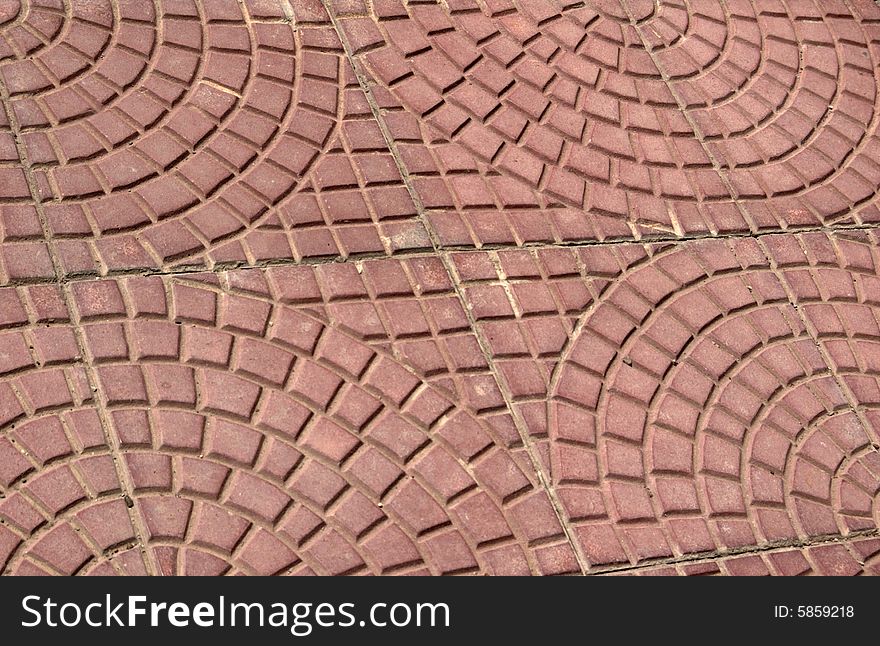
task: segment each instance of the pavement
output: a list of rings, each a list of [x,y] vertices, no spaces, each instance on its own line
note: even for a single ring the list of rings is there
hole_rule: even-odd
[[[880,110],[880,6],[869,0],[585,0],[450,0],[404,3],[399,0],[0,0],[0,550],[0,567],[5,574],[728,574],[880,574]]]

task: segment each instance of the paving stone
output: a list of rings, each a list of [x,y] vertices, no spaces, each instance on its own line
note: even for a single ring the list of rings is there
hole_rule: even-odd
[[[566,8],[547,0],[520,7],[464,2],[447,7],[391,2],[381,11],[339,12],[343,32],[370,82],[400,155],[440,240],[447,244],[476,245],[723,233],[877,221],[875,126],[877,42],[872,28],[879,11],[871,2],[827,7],[810,2],[791,8],[693,6],[674,0],[650,8],[634,2],[582,3]]]
[[[30,2],[0,36],[0,77],[9,96],[0,128],[0,190],[4,237],[22,241],[4,248],[5,281],[53,275],[44,243],[25,244],[25,238],[44,238],[38,227],[23,231],[19,204],[33,201],[24,169],[28,169],[62,274],[193,265],[390,253],[430,244],[403,183],[333,30],[328,25],[294,26],[260,10],[237,2],[184,3],[156,9],[126,2],[114,13],[110,0],[95,3],[73,2],[63,15],[50,6]],[[22,268],[24,256],[39,256],[39,261]],[[222,22],[213,21],[214,4],[222,10]],[[16,151],[15,140],[20,142],[23,158]]]
[[[0,3],[0,562],[7,574],[261,575],[426,574],[852,575],[880,573],[880,235],[877,218],[877,5],[869,1],[704,3],[620,1],[441,2],[192,1],[154,4],[107,0],[23,1]]]
[[[716,576],[720,575],[743,576],[801,576],[805,575],[838,576],[859,572],[876,575],[878,570],[877,556],[880,545],[876,539],[851,539],[843,541],[803,548],[779,548],[752,555],[722,557],[711,561],[703,560],[629,570],[624,573],[645,576]]]
[[[232,285],[241,282],[238,272],[195,276],[162,276],[156,313],[130,313],[118,303],[131,301],[143,278],[77,282],[67,289],[77,309],[72,322],[45,325],[25,319],[2,334],[2,383],[4,500],[0,515],[17,536],[3,557],[6,571],[23,573],[35,567],[51,573],[124,572],[120,548],[143,542],[147,547],[144,572],[183,573],[208,558],[215,573],[273,574],[307,569],[322,574],[417,571],[502,573],[522,562],[533,574],[546,572],[531,543],[558,546],[576,572],[578,566],[547,494],[513,442],[494,428],[493,413],[483,414],[453,398],[453,393],[420,377],[417,371],[321,312],[328,306],[285,306],[278,290],[246,297]],[[111,483],[92,486],[95,476],[80,463],[120,454],[115,473],[112,460],[103,467]],[[46,367],[31,340],[38,335],[54,347],[53,367]],[[245,299],[262,323],[230,326]],[[75,415],[92,414],[96,439],[78,435]],[[310,328],[313,340],[305,345],[282,329],[293,321],[298,331]],[[118,331],[119,350],[107,351],[106,333],[92,334],[97,326]],[[212,302],[211,316],[189,317],[192,303]],[[285,271],[260,270],[267,286],[283,279]],[[502,547],[521,556],[512,562],[493,556]],[[6,289],[26,307],[28,288]],[[300,536],[294,528],[307,513],[312,526]],[[181,552],[171,566],[164,559],[170,544]],[[193,341],[202,349],[215,345],[222,351],[186,351]],[[99,391],[95,397],[86,379],[93,379]],[[144,352],[145,335],[156,350]]]

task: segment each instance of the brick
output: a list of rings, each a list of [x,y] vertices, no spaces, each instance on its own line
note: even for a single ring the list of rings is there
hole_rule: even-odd
[[[549,3],[339,1],[331,9],[355,53],[356,74],[321,3],[295,0],[296,33],[276,3],[248,0],[247,5],[175,3],[163,19],[166,44],[156,41],[152,6],[123,2],[119,25],[100,7],[74,6],[66,17],[33,5],[16,37],[28,60],[7,62],[2,72],[28,164],[20,165],[7,116],[0,116],[0,378],[0,480],[7,491],[0,534],[1,573],[147,573],[129,517],[148,535],[151,562],[162,574],[575,574],[583,567],[629,564],[638,575],[873,573],[877,547],[851,538],[813,546],[814,538],[875,529],[878,460],[870,449],[878,401],[876,235],[879,143],[859,124],[871,124],[877,97],[871,78],[873,9],[840,5],[823,14],[799,5],[781,13],[691,5],[655,16],[649,3],[561,10]],[[56,31],[86,57],[64,57],[33,39]],[[357,76],[365,78],[381,114],[378,126]],[[668,40],[685,23],[702,38]],[[91,73],[98,70],[124,91],[120,98]],[[45,69],[81,87],[52,87]],[[759,552],[705,557],[725,548]],[[143,75],[149,57],[160,76]],[[649,41],[653,55],[630,44]]]

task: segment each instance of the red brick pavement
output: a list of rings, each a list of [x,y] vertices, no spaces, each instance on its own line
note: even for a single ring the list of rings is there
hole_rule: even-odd
[[[804,574],[880,574],[880,246],[878,105],[880,8],[870,0],[681,2],[452,0],[408,5],[398,0],[175,0],[0,0],[0,467],[0,571],[12,574]]]

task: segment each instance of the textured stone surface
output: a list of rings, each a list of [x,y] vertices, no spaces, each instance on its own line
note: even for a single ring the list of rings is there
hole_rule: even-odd
[[[129,0],[25,0],[0,4],[0,571],[10,574],[444,574],[847,575],[880,573],[880,236],[875,227],[880,168],[876,118],[880,11],[868,0],[839,2],[452,1],[442,2],[265,0],[146,3]]]
[[[26,11],[4,29],[0,50],[0,74],[8,97],[0,142],[13,167],[2,169],[2,199],[17,202],[42,201],[44,227],[64,274],[134,268],[162,268],[180,264],[206,264],[392,252],[428,244],[396,167],[330,26],[291,28],[290,22],[265,10],[277,3],[185,2],[154,6],[150,3],[71,0],[25,3]],[[40,240],[45,233],[32,225],[23,236],[6,231],[6,237]],[[19,158],[10,137],[8,120],[21,148]],[[20,164],[30,168],[31,190],[21,173]],[[15,279],[14,264],[6,256],[7,274]],[[23,219],[12,209],[3,221]]]
[[[431,4],[382,3],[382,9],[339,10],[341,27],[365,74],[370,76],[405,165],[441,239],[450,244],[507,243],[755,231],[878,220],[876,196],[880,180],[876,123],[878,45],[876,27],[880,9],[872,2],[758,2],[712,3],[611,1],[578,3],[565,10],[551,0],[524,3],[461,1],[441,7]]]

